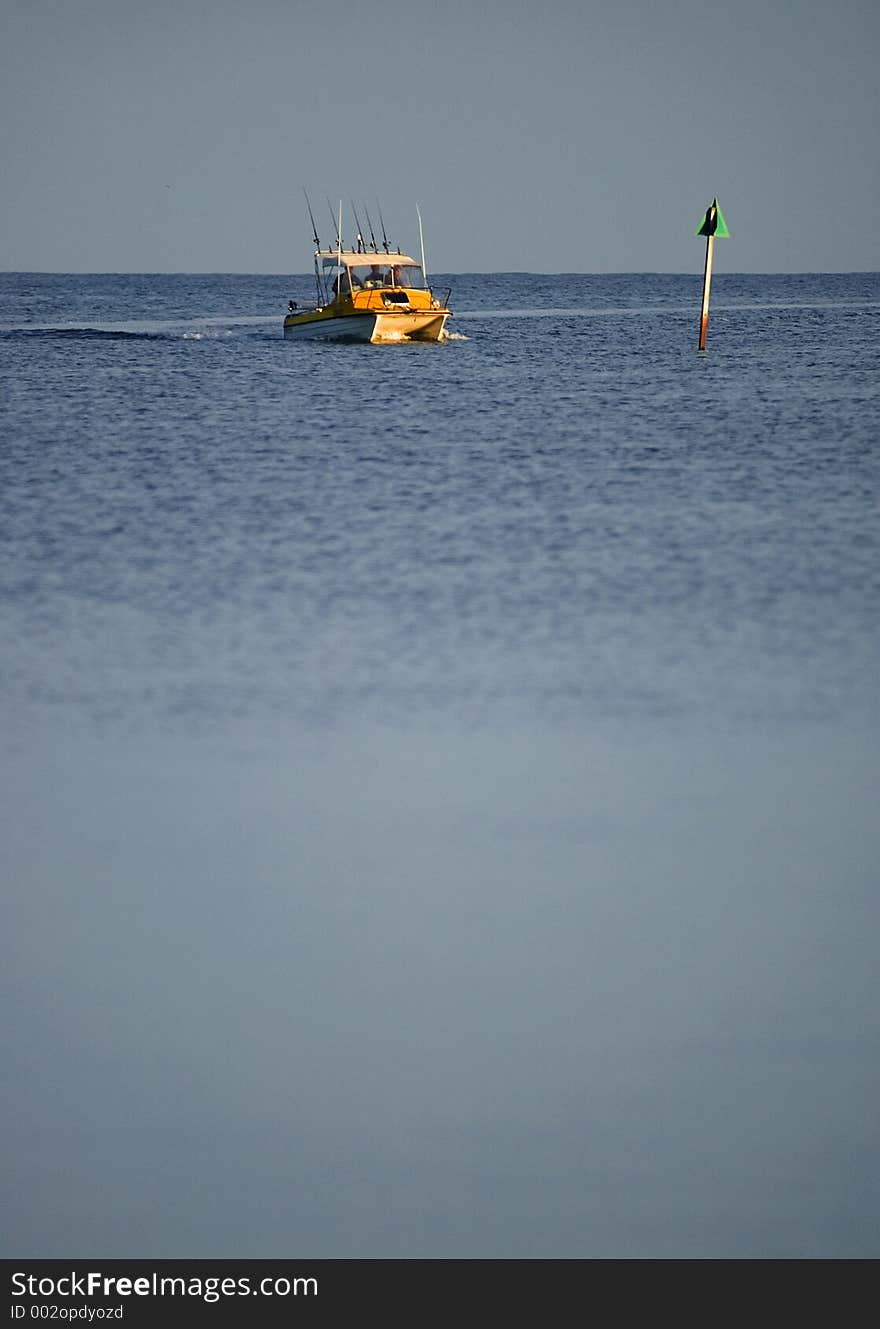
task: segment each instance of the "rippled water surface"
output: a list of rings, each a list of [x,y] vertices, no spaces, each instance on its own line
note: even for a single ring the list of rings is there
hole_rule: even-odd
[[[698,354],[699,276],[452,276],[453,336],[443,345],[325,346],[284,342],[280,326],[288,299],[309,300],[308,277],[0,275],[0,714],[10,950],[5,1048],[12,1157],[8,1250],[30,1256],[861,1256],[878,1254],[877,712],[880,275],[726,277],[715,277],[707,353]]]

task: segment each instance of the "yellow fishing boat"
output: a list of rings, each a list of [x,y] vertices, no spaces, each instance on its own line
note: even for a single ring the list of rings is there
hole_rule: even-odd
[[[314,253],[317,300],[313,307],[301,309],[292,301],[284,323],[284,337],[367,342],[442,341],[451,311],[448,306],[450,291],[437,294],[427,283],[420,215],[421,261],[389,247],[382,222],[383,246],[377,244],[370,222],[371,244],[365,242],[358,224],[356,248],[343,247],[341,206],[338,221],[335,248],[321,248],[310,207],[316,249]]]

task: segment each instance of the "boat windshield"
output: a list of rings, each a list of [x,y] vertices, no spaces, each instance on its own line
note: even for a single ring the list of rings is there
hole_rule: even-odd
[[[425,285],[421,267],[416,264],[394,265],[394,256],[381,255],[379,262],[352,267],[353,278],[363,287],[384,286],[402,286],[424,290]]]
[[[418,289],[426,289],[421,267],[415,263],[394,264],[395,255],[375,255],[376,262],[365,261],[363,265],[353,265],[349,268],[344,264],[340,267],[335,259],[327,258],[323,259],[321,276],[328,290],[337,291],[340,287],[344,291],[348,290],[350,272],[353,289],[393,286],[402,286]]]

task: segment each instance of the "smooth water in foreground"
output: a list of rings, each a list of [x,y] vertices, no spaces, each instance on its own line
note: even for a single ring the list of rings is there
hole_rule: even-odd
[[[279,330],[288,298],[309,299],[305,278],[0,276],[0,787],[6,912],[4,1249],[18,1257],[876,1257],[880,1252],[878,757],[880,276],[715,277],[707,354],[696,353],[700,278],[493,275],[451,278],[454,338],[442,346],[330,347],[284,342]]]

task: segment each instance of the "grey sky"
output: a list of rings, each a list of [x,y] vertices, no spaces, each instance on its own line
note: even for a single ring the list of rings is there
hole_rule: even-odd
[[[305,272],[310,266],[310,232],[301,186],[313,193],[319,222],[328,231],[325,197],[372,201],[378,193],[395,244],[416,245],[415,203],[422,205],[429,267],[437,271],[688,271],[701,266],[701,243],[692,236],[705,207],[716,193],[733,234],[716,252],[719,271],[853,271],[880,269],[880,97],[876,69],[880,46],[880,9],[873,0],[738,0],[735,5],[696,0],[470,0],[374,0],[321,6],[296,0],[151,0],[0,0],[0,179],[0,270]]]

